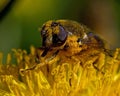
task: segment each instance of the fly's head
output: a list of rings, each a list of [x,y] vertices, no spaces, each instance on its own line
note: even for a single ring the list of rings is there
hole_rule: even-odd
[[[61,24],[54,21],[50,21],[46,22],[43,26],[41,31],[42,43],[42,47],[47,48],[54,47],[58,47],[64,44],[67,38],[67,33],[63,26]]]

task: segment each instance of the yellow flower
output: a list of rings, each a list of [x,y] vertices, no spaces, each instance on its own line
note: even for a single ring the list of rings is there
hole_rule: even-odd
[[[120,49],[118,48],[113,54],[113,56],[109,56],[107,53],[96,49],[92,49],[84,52],[81,54],[77,54],[77,52],[81,50],[76,44],[75,45],[74,39],[69,39],[68,41],[72,42],[71,49],[70,49],[66,51],[65,50],[61,50],[56,56],[53,55],[53,51],[48,52],[47,56],[43,57],[38,56],[44,51],[40,50],[37,50],[33,47],[31,47],[31,52],[28,54],[25,50],[17,49],[13,49],[13,53],[7,55],[6,65],[2,63],[2,53],[0,53],[0,96],[119,96],[120,94]],[[73,38],[75,37],[70,37]],[[14,57],[13,55],[14,52]]]

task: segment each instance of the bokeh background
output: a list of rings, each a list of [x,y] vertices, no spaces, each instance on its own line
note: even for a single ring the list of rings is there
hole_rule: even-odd
[[[120,42],[119,44],[120,38],[120,0],[0,0],[0,51],[1,51],[5,54],[11,51],[12,48],[18,48],[25,49],[29,51],[30,46],[33,45],[36,47],[40,47],[41,46],[41,42],[40,33],[38,30],[43,23],[49,20],[64,19],[68,19],[75,20],[82,23],[86,25],[101,36],[106,41],[110,44],[113,48],[120,47]]]

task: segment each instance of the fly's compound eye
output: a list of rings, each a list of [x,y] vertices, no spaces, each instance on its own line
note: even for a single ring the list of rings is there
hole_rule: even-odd
[[[60,25],[59,26],[59,32],[58,33],[54,32],[53,33],[52,38],[53,46],[60,46],[65,43],[65,42],[67,38],[67,33],[64,28]]]

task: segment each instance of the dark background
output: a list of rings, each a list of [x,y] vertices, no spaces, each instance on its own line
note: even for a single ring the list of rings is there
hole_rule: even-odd
[[[36,47],[40,47],[41,43],[40,32],[38,32],[38,28],[45,22],[52,19],[52,20],[61,19],[70,19],[75,20],[82,23],[86,25],[97,33],[110,44],[113,48],[120,47],[120,42],[119,44],[120,36],[120,0],[0,0],[0,51],[1,51],[5,54],[11,51],[12,48],[18,48],[25,49],[29,51],[30,46],[33,45]]]

